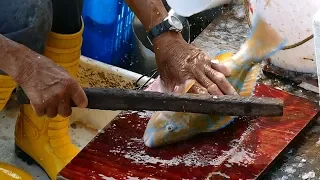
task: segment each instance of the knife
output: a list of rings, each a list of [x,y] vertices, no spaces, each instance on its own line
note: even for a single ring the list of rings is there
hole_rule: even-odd
[[[279,116],[283,115],[283,100],[275,98],[255,97],[225,96],[219,96],[188,94],[162,93],[149,91],[110,88],[84,88],[84,91],[88,99],[88,104],[87,108],[91,109],[110,110],[131,110],[140,111],[144,110],[155,111],[164,111],[187,112],[194,113],[211,114],[227,116]],[[17,97],[18,104],[30,104],[30,101],[22,89],[19,86],[16,91]],[[74,103],[71,107],[76,107]]]

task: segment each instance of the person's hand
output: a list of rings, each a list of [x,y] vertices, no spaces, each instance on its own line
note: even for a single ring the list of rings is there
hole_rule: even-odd
[[[163,85],[171,91],[177,86],[181,85],[187,80],[191,79],[196,80],[196,84],[191,88],[189,92],[200,94],[223,95],[237,95],[236,91],[228,81],[225,76],[229,76],[231,72],[227,67],[221,64],[212,63],[211,58],[209,57],[199,49],[191,45],[184,41],[180,34],[172,32],[167,32],[157,37],[153,42],[158,68]]]
[[[42,116],[46,115],[51,118],[55,117],[58,114],[64,117],[70,116],[72,111],[71,106],[71,100],[79,107],[85,108],[87,106],[88,102],[87,98],[82,88],[78,85],[77,81],[72,78],[64,69],[58,66],[52,61],[44,56],[38,55],[32,55],[25,58],[29,58],[25,61],[33,63],[27,63],[21,70],[23,73],[16,77],[15,78],[17,82],[22,88],[30,99],[30,103],[32,106],[37,116]]]

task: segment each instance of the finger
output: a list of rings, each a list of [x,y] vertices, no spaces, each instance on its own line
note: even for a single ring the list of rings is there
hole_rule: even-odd
[[[190,88],[191,89],[187,92],[189,93],[198,94],[209,95],[208,91],[207,90],[207,89],[202,86],[197,82]]]
[[[216,71],[220,72],[224,75],[226,76],[230,76],[231,74],[231,69],[226,66],[222,64],[220,64],[218,60],[211,60],[211,68],[216,70]]]
[[[166,78],[161,78],[160,76],[160,81],[159,85],[160,85],[161,92],[173,92],[176,86],[174,82],[173,81]]]
[[[179,93],[179,87],[181,86],[175,86],[173,91],[171,92],[178,93]]]
[[[71,88],[71,93],[70,91],[72,101],[74,102],[77,107],[83,108],[87,107],[88,103],[88,100],[85,93],[81,87],[76,83],[74,83],[73,86],[73,88]]]
[[[196,68],[194,70],[194,74],[197,81],[197,83],[198,81],[200,85],[206,88],[207,88],[213,84],[214,84],[210,79],[206,77],[206,76],[200,69]]]
[[[219,88],[224,94],[229,95],[237,95],[237,93],[236,91],[223,74],[214,70],[207,66],[205,66],[205,72],[206,76],[210,78]]]
[[[46,113],[47,117],[52,118],[56,117],[58,113],[58,108],[56,107],[50,107],[46,109]]]
[[[217,85],[216,84],[212,84],[211,86],[207,88],[207,89],[209,93],[209,94],[214,95],[220,96],[224,95]]]
[[[38,117],[41,117],[45,115],[46,113],[45,108],[40,108],[39,106],[35,105],[34,105],[31,103],[30,103],[33,110]]]
[[[63,117],[69,117],[71,115],[72,111],[70,100],[69,98],[66,99],[61,101],[58,107],[58,114],[62,116]]]
[[[214,95],[223,95],[223,94],[215,83],[210,80],[206,75],[199,71],[196,71],[196,78],[199,83],[204,87],[206,88],[209,94]]]

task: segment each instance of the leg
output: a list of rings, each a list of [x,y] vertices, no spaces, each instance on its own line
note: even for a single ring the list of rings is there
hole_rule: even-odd
[[[81,17],[82,8],[83,4],[83,0],[70,0],[66,1],[56,0],[52,0],[53,6],[53,19],[52,32],[58,33],[61,34],[71,34],[79,32],[81,29],[82,24]]]
[[[43,53],[45,45],[47,34],[50,30],[51,26],[51,2],[48,0],[41,1],[33,0],[26,0],[22,1],[18,0],[1,0],[0,3],[1,12],[0,21],[0,33],[5,36],[12,40],[22,44],[39,53]],[[12,92],[16,85],[16,83],[8,76],[4,74],[6,73],[0,71],[0,112],[7,102],[10,97]],[[29,180],[33,179],[31,176],[22,170],[5,163],[0,163],[0,168],[5,171],[0,171],[0,179],[12,179],[9,173],[6,173],[6,171],[10,172],[16,176],[16,178]]]
[[[83,0],[70,0],[66,1],[56,0],[52,0],[53,8],[53,20],[52,29],[48,36],[44,53],[45,57],[46,56],[62,67],[63,67],[74,77],[76,77],[78,64],[80,57],[80,51],[82,43],[82,38],[83,26],[82,22],[81,15]]]
[[[24,45],[34,51],[38,53],[43,54],[46,40],[47,36],[51,29],[52,21],[52,5],[50,0],[26,0],[22,1],[18,0],[0,0],[0,7],[6,7],[1,9],[0,24],[0,33],[5,36],[14,41]]]
[[[32,50],[38,53],[43,54],[46,39],[47,35],[50,31],[52,23],[52,5],[50,0],[39,1],[35,0],[26,0],[22,1],[16,0],[0,0],[0,7],[7,7],[5,8],[1,8],[2,14],[0,17],[0,33],[10,39],[26,46]],[[0,75],[5,73],[0,70]]]
[[[16,125],[15,133],[16,153],[18,156],[29,163],[34,163],[38,164],[44,169],[51,179],[57,179],[57,175],[62,168],[71,161],[71,160],[80,150],[71,143],[71,139],[68,133],[69,118],[64,118],[60,116],[53,118],[41,117],[37,117],[33,111],[31,105],[23,105],[21,107],[19,116]],[[53,23],[51,32],[49,32],[44,51],[44,55],[49,58],[60,66],[64,68],[74,77],[76,77],[80,56],[80,52],[82,41],[82,37],[83,25],[81,19],[81,0],[70,0],[66,1],[60,0],[52,0],[53,8]]]

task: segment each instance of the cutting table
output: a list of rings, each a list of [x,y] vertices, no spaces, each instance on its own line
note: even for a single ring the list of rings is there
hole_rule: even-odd
[[[281,118],[238,119],[228,127],[218,132],[199,136],[182,143],[158,149],[147,149],[141,140],[146,122],[151,114],[145,113],[124,112],[101,131],[59,174],[61,179],[104,179],[108,177],[115,179],[126,179],[132,177],[153,177],[157,179],[178,179],[182,178],[189,179],[253,179],[257,178],[270,179],[300,179],[309,175],[317,179],[320,177],[320,120],[317,119],[319,110],[317,94],[297,87],[293,87],[288,83],[262,76],[255,92],[257,96],[282,97],[285,101],[285,115]],[[220,50],[237,50],[245,39],[249,29],[244,16],[242,3],[234,4],[231,10],[226,11],[209,25],[196,39],[193,44],[213,56]]]

